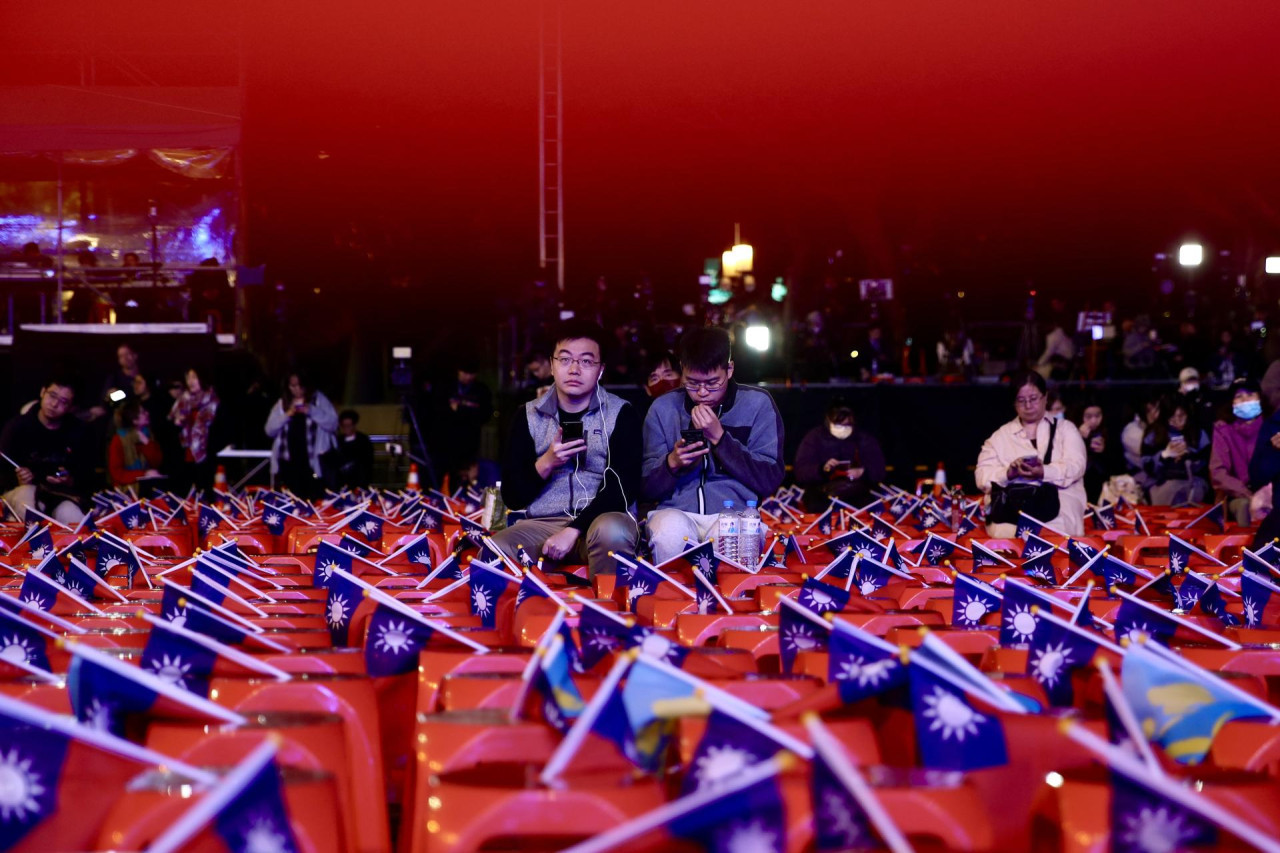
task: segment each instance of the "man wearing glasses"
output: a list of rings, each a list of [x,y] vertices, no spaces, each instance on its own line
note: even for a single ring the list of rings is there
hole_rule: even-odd
[[[88,488],[92,466],[88,456],[83,425],[71,415],[74,406],[74,390],[69,381],[54,377],[41,390],[37,405],[8,422],[0,436],[0,450],[4,456],[0,474],[5,490],[4,499],[22,521],[28,507],[33,506],[69,526],[76,526],[83,518],[82,503]]]
[[[608,552],[634,552],[637,533],[633,507],[640,490],[641,421],[631,404],[599,387],[603,331],[591,323],[570,321],[560,329],[550,360],[554,390],[524,405],[515,416],[502,465],[502,498],[509,509],[524,509],[527,516],[494,536],[495,544],[511,557],[521,545],[532,557],[543,556],[552,562],[587,562],[591,575],[615,573],[616,564]]]
[[[733,501],[735,509],[742,510],[748,500],[760,500],[776,491],[784,475],[782,419],[771,396],[762,389],[740,386],[733,379],[730,338],[722,328],[691,328],[681,339],[679,356],[684,388],[670,391],[655,400],[644,422],[643,497],[658,504],[647,520],[654,559],[661,562],[680,553],[688,542],[701,542],[709,536],[725,501]]]

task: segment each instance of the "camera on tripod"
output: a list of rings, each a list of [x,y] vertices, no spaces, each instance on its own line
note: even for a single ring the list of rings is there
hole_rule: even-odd
[[[390,377],[392,386],[403,391],[413,387],[413,371],[410,362],[412,358],[412,348],[407,346],[394,346],[392,352],[393,364]]]

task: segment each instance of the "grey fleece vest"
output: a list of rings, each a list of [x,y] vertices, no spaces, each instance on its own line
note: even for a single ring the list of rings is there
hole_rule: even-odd
[[[594,394],[590,405],[582,414],[587,449],[572,462],[557,470],[548,480],[542,492],[527,508],[528,518],[540,518],[575,516],[593,500],[601,486],[608,461],[608,441],[615,426],[617,414],[627,401],[601,389],[598,396]],[[554,390],[538,400],[526,403],[526,417],[536,454],[540,456],[549,448],[559,429],[558,404]],[[637,496],[627,495],[628,501],[633,502]]]

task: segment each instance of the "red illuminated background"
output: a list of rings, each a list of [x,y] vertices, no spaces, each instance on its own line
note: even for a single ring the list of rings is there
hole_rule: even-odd
[[[1082,299],[1151,285],[1151,256],[1192,235],[1238,254],[1280,253],[1279,7],[1273,2],[970,2],[646,0],[642,2],[566,2],[563,15],[568,273],[570,290],[583,289],[602,273],[620,288],[648,274],[662,299],[691,299],[702,261],[728,247],[736,220],[754,246],[761,276],[790,275],[797,289],[815,288],[836,249],[848,274],[897,276],[924,314],[936,294],[967,288],[984,311],[1018,314],[1010,297],[1028,285]],[[245,46],[245,146],[251,257],[290,288],[295,323],[359,295],[377,307],[343,314],[328,336],[380,316],[393,325],[428,318],[385,310],[391,299],[462,313],[482,298],[516,293],[537,275],[536,111],[539,4],[528,0],[207,3],[79,2],[4,4],[3,81],[27,81],[34,73],[24,51],[172,49],[169,71],[205,83],[200,48]],[[395,275],[409,275],[408,290],[388,287]]]

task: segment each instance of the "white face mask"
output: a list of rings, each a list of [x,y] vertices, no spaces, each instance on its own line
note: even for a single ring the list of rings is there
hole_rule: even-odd
[[[839,440],[849,439],[853,432],[853,426],[849,425],[829,424],[829,430],[832,436]]]
[[[1183,384],[1182,389],[1182,393],[1189,394],[1196,392],[1198,390],[1199,386],[1198,382],[1188,382]]]

